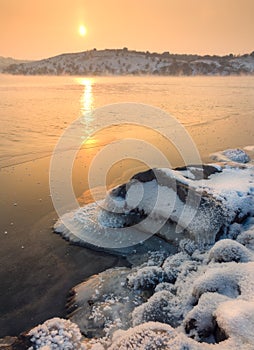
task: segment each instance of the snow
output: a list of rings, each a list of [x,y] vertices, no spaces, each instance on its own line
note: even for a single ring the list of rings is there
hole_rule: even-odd
[[[193,285],[193,289],[192,294],[195,300],[197,302],[203,293],[214,292],[233,298],[237,298],[242,292],[239,285],[241,275],[240,274],[240,267],[235,265],[233,262],[231,266],[225,265],[220,266],[209,269],[205,272],[205,274],[196,279]]]
[[[250,249],[254,250],[254,230],[252,229],[253,230],[248,230],[243,232],[237,237],[237,241],[245,246]]]
[[[209,293],[209,292],[202,295],[201,296],[198,303],[186,316],[184,320],[183,325],[185,331],[188,336],[200,342],[215,342],[215,338],[210,336],[215,334],[216,323],[214,319],[214,313],[220,304],[226,301],[230,300],[230,298],[224,295],[217,293]]]
[[[248,343],[252,348],[254,345],[254,336],[253,332],[254,326],[254,301],[236,300],[230,300],[220,304],[216,310],[214,314],[219,327],[221,327],[227,335],[234,335],[234,337],[240,338],[242,343]]]
[[[29,349],[51,350],[55,349],[60,350],[83,350],[87,348],[81,343],[82,337],[79,329],[77,325],[73,323],[68,320],[57,318],[53,318],[46,321],[41,325],[39,325],[31,330],[30,330],[28,334],[31,338],[30,340],[34,345]]]
[[[157,322],[149,322],[142,325],[130,329],[124,333],[121,333],[117,336],[115,338],[112,345],[109,348],[109,350],[114,350],[118,349],[120,350],[133,349],[138,350],[144,349],[148,350],[167,349],[184,349],[184,344],[188,345],[186,344],[180,335],[178,338],[174,329],[167,325]]]
[[[62,75],[66,74],[73,75],[120,75],[133,74],[138,75],[145,74],[168,75],[205,75],[254,74],[254,60],[252,54],[239,57],[205,57],[193,55],[185,55],[163,54],[133,51],[125,49],[117,49],[95,50],[96,49],[77,53],[64,54],[46,59],[21,64],[17,64],[6,67],[7,63],[20,63],[6,59],[0,58],[0,69],[2,60],[6,60],[5,68],[4,72],[14,74],[36,74],[40,75],[44,74]]]
[[[213,244],[218,236],[225,238],[235,238],[240,232],[239,224],[254,213],[254,175],[252,163],[240,166],[236,163],[222,165],[218,168],[217,164],[207,166],[207,176],[204,180],[200,175],[200,168],[191,166],[186,174],[186,170],[153,169],[154,176],[145,173],[133,177],[125,186],[125,191],[121,191],[121,186],[109,191],[105,200],[87,205],[65,215],[55,224],[55,231],[60,233],[66,238],[77,243],[82,243],[114,251],[114,249],[121,253],[134,250],[132,247],[146,240],[155,233],[170,243],[178,244],[181,239],[191,239],[196,241],[199,246]],[[230,154],[243,154],[238,150],[230,150]],[[144,177],[147,181],[139,181],[139,176]],[[188,243],[189,249],[196,249],[192,247]]]
[[[223,307],[227,308],[228,302],[234,301],[236,306],[246,303],[253,303],[254,287],[254,262],[250,261],[254,251],[231,239],[226,239],[218,242],[207,251],[201,252],[197,249],[191,251],[191,255],[184,251],[166,258],[161,265],[150,265],[153,259],[149,259],[139,267],[135,266],[130,270],[113,269],[103,273],[97,278],[101,285],[95,285],[94,277],[76,288],[76,296],[73,302],[78,304],[77,322],[84,325],[84,318],[91,318],[95,320],[94,326],[94,336],[102,334],[100,328],[104,327],[106,338],[91,341],[92,348],[111,349],[121,348],[126,349],[130,347],[144,349],[148,341],[152,349],[157,349],[162,337],[166,347],[171,345],[172,349],[180,349],[185,344],[190,349],[214,349],[219,348],[235,350],[239,348],[252,349],[253,344],[252,335],[247,335],[252,326],[248,326],[248,332],[240,331],[245,326],[246,318],[240,314],[240,305],[234,315],[228,316]],[[90,313],[82,314],[83,322],[79,313],[80,308],[87,308],[87,303],[83,296],[88,290],[87,283],[98,292],[93,292],[93,306]],[[237,324],[240,329],[236,334],[233,324]],[[252,322],[251,312],[246,317]],[[118,310],[115,314],[111,312],[111,308]],[[168,275],[174,277],[168,283]],[[166,336],[165,329],[172,335]],[[153,326],[159,327],[155,332]],[[121,278],[117,282],[116,278]],[[126,317],[127,313],[131,317]],[[111,323],[107,323],[109,319]]]
[[[175,327],[178,326],[179,321],[181,317],[181,311],[177,306],[179,301],[175,297],[171,292],[166,290],[162,290],[154,293],[149,299],[148,301],[135,308],[132,314],[132,321],[134,326],[150,321],[155,321],[165,323]]]
[[[230,224],[237,217],[240,219],[244,218],[247,215],[253,215],[253,191],[254,187],[253,186],[254,173],[252,167],[248,167],[244,169],[228,166],[223,169],[222,173],[213,174],[205,183],[207,191],[208,192],[213,194],[213,196],[222,202],[227,211],[227,219]]]
[[[251,160],[244,150],[238,149],[228,149],[220,152],[214,153],[211,156],[214,160],[223,162],[224,161],[231,161],[239,163],[247,163]],[[244,148],[247,150],[249,149]]]
[[[167,258],[164,262],[162,266],[163,270],[164,270],[166,275],[169,282],[174,282],[177,278],[178,275],[182,269],[184,263],[185,263],[190,260],[189,259],[188,255],[187,255],[183,253],[180,253],[176,254]]]
[[[254,261],[254,257],[253,253],[251,253],[249,249],[246,248],[241,244],[235,241],[229,239],[225,239],[216,243],[211,249],[209,253],[209,260],[215,262],[228,262],[232,261],[239,262],[243,262]]]
[[[154,286],[163,281],[164,273],[163,269],[157,266],[146,266],[133,273],[128,275],[127,280],[128,285],[135,289],[140,289],[144,290],[146,289],[150,289]]]

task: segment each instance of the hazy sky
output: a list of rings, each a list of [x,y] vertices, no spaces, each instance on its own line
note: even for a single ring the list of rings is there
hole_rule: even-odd
[[[48,57],[67,52],[76,52],[94,48],[98,49],[127,47],[131,49],[154,52],[188,53],[209,54],[248,53],[254,51],[254,0],[0,0],[0,56],[9,56],[17,58],[36,59]],[[87,29],[87,35],[83,37],[79,35],[78,29],[81,24],[85,25]]]

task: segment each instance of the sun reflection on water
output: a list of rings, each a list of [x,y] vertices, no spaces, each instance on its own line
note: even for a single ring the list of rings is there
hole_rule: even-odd
[[[92,78],[78,78],[78,83],[84,87],[83,93],[81,97],[81,112],[84,116],[84,118],[88,111],[89,113],[93,108],[94,99],[93,94],[93,87],[94,79]]]
[[[94,138],[88,137],[87,139],[87,136],[91,134],[93,131],[93,126],[92,126],[94,118],[92,111],[94,107],[94,102],[93,89],[94,79],[92,78],[77,78],[77,82],[82,86],[83,86],[83,91],[80,99],[81,105],[80,109],[81,113],[81,117],[82,123],[84,126],[84,136],[85,140],[83,143],[83,147],[92,146],[96,143]]]

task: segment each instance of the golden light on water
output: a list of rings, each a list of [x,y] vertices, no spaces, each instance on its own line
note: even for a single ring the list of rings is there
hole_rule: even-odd
[[[88,112],[90,112],[92,110],[94,101],[92,88],[93,86],[94,79],[90,78],[77,78],[78,83],[84,87],[83,93],[81,97],[81,111],[84,116],[84,118],[86,118],[86,114],[88,115],[87,111]]]
[[[93,121],[93,114],[92,112],[94,100],[92,88],[93,88],[94,79],[92,78],[76,78],[77,82],[82,86],[83,86],[83,91],[80,99],[81,107],[80,109],[82,117],[82,122],[84,126],[85,130],[84,129],[86,136],[91,133],[93,129],[91,125]],[[96,143],[96,139],[92,137],[89,137],[84,141],[83,146],[92,146]]]

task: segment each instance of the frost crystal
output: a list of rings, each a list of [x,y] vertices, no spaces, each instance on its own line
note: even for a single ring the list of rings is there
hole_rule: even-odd
[[[31,330],[28,334],[32,338],[30,339],[34,346],[30,349],[51,350],[55,349],[58,350],[86,350],[85,346],[81,342],[82,336],[79,329],[77,325],[73,323],[68,320],[57,318],[53,318],[46,321],[41,325],[39,325]]]

